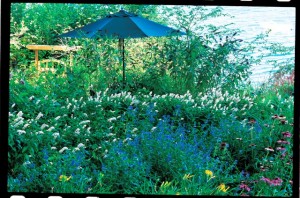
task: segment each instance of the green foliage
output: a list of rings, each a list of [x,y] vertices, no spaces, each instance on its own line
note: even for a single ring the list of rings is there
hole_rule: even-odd
[[[9,118],[8,191],[15,192],[87,193],[161,194],[180,195],[190,194],[197,195],[246,195],[291,196],[293,130],[293,62],[274,62],[274,66],[279,68],[280,79],[275,76],[266,84],[256,88],[248,83],[249,69],[252,65],[260,63],[269,52],[283,54],[294,50],[280,45],[266,43],[267,33],[258,35],[253,41],[241,41],[241,30],[230,29],[230,23],[221,26],[203,25],[197,22],[224,15],[220,6],[210,11],[204,7],[190,7],[185,12],[181,7],[138,5],[47,4],[12,4],[11,29],[11,64]],[[94,40],[90,39],[58,39],[57,35],[94,21],[110,12],[114,12],[122,7],[126,10],[140,14],[147,18],[185,31],[188,35],[156,38],[125,39],[126,83],[124,89],[122,83],[122,55],[117,40],[102,38]],[[83,47],[74,54],[73,66],[67,64],[66,69],[55,66],[56,71],[38,72],[32,62],[33,54],[24,47],[28,44],[60,44]],[[56,57],[68,63],[67,53],[41,52],[40,58]],[[279,177],[283,182],[275,186],[270,182]],[[250,53],[267,50],[258,57],[252,57]],[[176,20],[171,21],[172,15]]]
[[[218,27],[210,25],[201,25],[199,21],[223,15],[222,9],[218,7],[210,11],[202,7],[190,7],[185,11],[179,7],[161,6],[159,10],[157,6],[143,5],[123,5],[124,9],[138,13],[147,18],[185,31],[187,36],[178,37],[160,38],[127,39],[125,43],[125,56],[126,68],[129,72],[128,83],[128,88],[136,90],[146,87],[158,93],[166,93],[170,92],[183,93],[188,89],[194,92],[203,91],[205,87],[223,87],[229,90],[241,85],[250,76],[249,68],[253,61],[249,56],[245,60],[245,55],[255,44],[260,42],[259,38],[246,48],[244,42],[239,38],[239,30],[231,30],[228,24]],[[13,10],[21,10],[21,14],[16,14],[12,11],[11,26],[12,38],[11,65],[17,67],[22,66],[28,68],[33,57],[33,53],[24,48],[28,44],[46,44],[50,45],[57,44],[78,45],[83,47],[81,52],[75,54],[77,63],[74,67],[88,67],[88,70],[81,70],[85,82],[97,88],[109,87],[114,88],[121,87],[122,79],[121,52],[117,47],[117,41],[106,39],[93,40],[81,39],[77,40],[71,39],[63,40],[59,39],[58,35],[96,20],[104,16],[108,13],[116,11],[121,5],[66,4],[47,4],[13,4]],[[65,54],[41,51],[39,57],[41,59],[53,56],[60,58]],[[175,18],[177,19],[172,22],[167,19]],[[206,34],[199,33],[204,31]]]

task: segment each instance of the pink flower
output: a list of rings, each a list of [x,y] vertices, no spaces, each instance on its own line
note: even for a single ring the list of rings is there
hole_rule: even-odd
[[[279,121],[282,123],[280,124],[284,124],[283,125],[288,123],[288,121],[283,119]]]
[[[284,137],[284,138],[289,137],[291,137],[292,136],[290,132],[288,131],[284,132],[282,132],[282,133]]]
[[[282,147],[276,147],[276,150],[285,151],[286,149]]]
[[[277,143],[282,144],[290,144],[290,142],[283,140],[278,140]]]
[[[269,178],[262,177],[261,180],[266,182],[269,183],[271,182]]]
[[[271,181],[272,183],[272,185],[277,186],[281,186],[281,185],[283,181],[279,178],[278,177]]]
[[[267,183],[271,186],[280,186],[281,185],[283,181],[279,178],[278,177],[273,180],[271,180],[268,178],[262,177],[261,180]]]
[[[251,190],[248,185],[242,183],[242,185],[241,183],[239,187],[241,188],[239,189],[244,189],[249,192]]]

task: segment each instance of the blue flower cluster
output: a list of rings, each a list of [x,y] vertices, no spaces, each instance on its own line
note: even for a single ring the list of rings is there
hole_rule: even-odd
[[[129,182],[130,177],[134,181],[141,181],[145,178],[163,177],[160,179],[171,179],[187,173],[200,174],[207,165],[210,159],[210,155],[212,151],[212,147],[207,148],[206,145],[201,145],[201,142],[205,142],[205,139],[199,139],[196,135],[192,138],[188,136],[190,132],[184,124],[174,125],[174,122],[169,115],[164,115],[152,129],[142,131],[136,136],[131,138],[132,140],[125,143],[122,141],[114,142],[109,152],[107,157],[103,159],[102,170],[107,177],[118,179],[117,183],[122,180],[119,178],[123,177],[122,181],[127,181],[126,186],[130,188]],[[149,122],[154,122],[155,115],[153,109],[153,104],[149,104],[146,115],[149,117]],[[179,106],[176,114],[180,114]]]
[[[154,109],[154,103],[150,103],[147,108],[146,111],[146,115],[151,123],[154,123],[155,119],[155,118],[157,114]]]

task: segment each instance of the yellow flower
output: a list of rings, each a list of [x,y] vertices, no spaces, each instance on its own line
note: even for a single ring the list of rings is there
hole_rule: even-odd
[[[162,182],[161,186],[160,187],[160,191],[164,193],[167,192],[168,188],[170,187],[172,182],[165,181],[167,182]]]
[[[188,180],[192,178],[193,177],[195,177],[193,176],[195,175],[185,174],[183,178],[183,180]]]
[[[213,177],[213,172],[209,170],[205,170],[205,174],[211,177]]]
[[[167,182],[163,182],[161,185],[162,188],[166,188],[170,186],[171,184],[171,182],[165,181]]]
[[[179,191],[178,193],[177,191],[176,195],[180,195]]]
[[[216,177],[214,176],[212,171],[208,170],[205,170],[205,174],[209,176],[210,177],[208,181]]]
[[[227,187],[227,189],[224,183],[223,183],[221,184],[216,188],[219,189],[220,191],[227,192],[227,190],[231,187]]]
[[[65,182],[70,180],[71,179],[71,175],[70,177],[64,176],[66,175],[62,175],[59,177],[59,181]]]

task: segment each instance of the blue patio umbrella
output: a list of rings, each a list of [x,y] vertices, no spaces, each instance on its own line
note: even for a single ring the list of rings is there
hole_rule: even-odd
[[[157,37],[166,36],[185,35],[185,33],[144,18],[136,14],[125,11],[122,8],[119,12],[112,14],[108,15],[105,17],[94,22],[66,33],[60,35],[60,37],[83,38],[119,38],[119,44],[122,48],[123,72],[123,86],[125,83],[125,72],[124,49],[124,39],[129,38]]]

